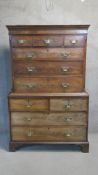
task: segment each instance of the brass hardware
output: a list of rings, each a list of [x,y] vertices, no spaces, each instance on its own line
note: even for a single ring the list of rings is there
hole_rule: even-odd
[[[71,40],[71,42],[70,40],[71,44],[75,45],[77,42],[77,40]]]
[[[72,121],[72,120],[71,116],[70,118],[65,117],[64,120],[68,122]]]
[[[19,45],[20,44],[23,44],[27,41],[25,40],[18,40]]]
[[[68,72],[69,68],[70,67],[62,67],[62,71],[64,72]]]
[[[62,87],[64,88],[68,88],[69,87],[69,83],[62,83]]]
[[[46,39],[45,41],[44,39],[44,43],[47,45],[49,45],[51,41],[50,39]]]
[[[29,101],[29,100],[28,98],[26,106],[27,108],[31,108],[33,104],[31,104],[33,103]],[[29,119],[31,118],[29,117],[28,117]]]
[[[66,57],[70,56],[70,52],[64,52],[66,53],[61,53],[61,57],[62,55],[64,58],[68,58]]]
[[[36,88],[37,84],[33,83],[28,83],[30,84],[25,84],[24,86],[30,89]]]
[[[27,133],[27,136],[29,137],[33,136],[32,135],[31,127]]]
[[[31,58],[36,56],[36,55],[33,51],[32,53],[28,53],[26,54],[27,58]]]
[[[29,117],[28,119],[27,117],[27,121],[31,121],[33,119]]]
[[[65,133],[66,137],[69,137],[73,134],[68,133]]]
[[[28,65],[27,70],[29,72],[34,72],[36,70],[35,67],[29,67]]]
[[[69,104],[65,104],[65,108],[68,109],[72,108],[71,107],[71,105]]]
[[[26,106],[27,108],[31,108],[32,106],[33,105],[28,103]]]

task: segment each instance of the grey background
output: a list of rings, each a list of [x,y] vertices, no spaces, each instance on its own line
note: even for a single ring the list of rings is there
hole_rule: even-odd
[[[92,26],[89,28],[88,39],[87,55],[86,76],[86,89],[88,92],[90,96],[89,119],[89,131],[92,132],[97,132],[98,130],[98,115],[97,117],[98,111],[98,0],[85,0],[85,2],[81,2],[81,0],[53,0],[54,4],[53,8],[47,9],[46,7],[46,3],[45,3],[47,0],[12,0],[0,0],[0,130],[8,131],[8,114],[7,97],[9,90],[10,92],[11,84],[11,71],[10,62],[9,43],[8,32],[6,26],[6,25],[27,24],[31,25],[36,24],[50,25],[53,24],[89,24]]]

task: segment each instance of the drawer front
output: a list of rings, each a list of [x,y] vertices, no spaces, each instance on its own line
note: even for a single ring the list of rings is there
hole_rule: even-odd
[[[23,93],[26,92],[79,92],[83,91],[83,77],[81,77],[77,76],[77,77],[72,76],[68,76],[64,77],[60,76],[58,77],[40,77],[42,78],[37,77],[29,78],[31,77],[27,78],[26,77],[24,78],[15,78],[14,81],[14,91]]]
[[[44,62],[40,61],[39,62],[37,61],[34,61],[30,62],[16,62],[13,64],[14,68],[13,71],[14,69],[14,75],[19,75],[19,76],[23,75],[27,76],[40,75],[47,75],[45,74],[49,75],[51,74],[60,75],[79,75],[83,74],[83,62],[77,61],[79,62],[55,62],[47,61],[49,62],[43,61]]]
[[[83,98],[79,97],[81,98],[77,98],[73,97],[75,98],[71,98],[65,97],[67,98],[57,99],[50,99],[50,111],[87,111],[88,109],[88,102],[86,98]]]
[[[11,39],[11,43],[12,47],[21,47],[28,46],[32,47],[32,46],[36,47],[37,45],[37,47],[42,46],[46,47],[57,46],[65,46],[65,47],[67,46],[74,47],[72,46],[76,47],[83,46],[81,47],[85,46],[86,42],[86,36],[84,35],[13,35]]]
[[[59,127],[55,126],[57,127],[35,127],[37,128],[33,127],[12,127],[12,140],[15,141],[37,141],[37,142],[41,141],[45,142],[46,141],[54,141],[52,142],[59,141],[86,141],[86,128],[84,127]]]
[[[23,48],[21,49],[17,48],[13,48],[12,50],[13,60],[21,60],[25,61],[30,60],[30,61],[35,60],[52,60],[56,61],[59,60],[64,61],[73,60],[71,61],[78,60],[84,60],[85,56],[85,49],[83,48],[52,48],[48,49],[44,48]]]
[[[86,45],[86,36],[84,35],[65,35],[64,40],[64,46],[75,47],[82,47]]]
[[[9,104],[10,102],[10,110],[13,111],[47,111],[48,109],[48,100],[46,99],[30,99],[24,98],[26,99],[10,99]]]
[[[49,113],[51,114],[43,113],[39,113],[23,112],[11,112],[11,122],[12,126],[16,126],[14,125],[21,126],[33,126],[38,125],[36,126],[43,125],[87,125],[87,113],[85,112],[73,112],[57,113]]]
[[[27,36],[23,35],[24,36],[20,35],[21,36],[17,35],[19,36],[15,35],[17,36],[12,36],[12,41],[11,39],[12,47],[22,47],[26,46],[35,47],[37,46],[38,47],[42,46],[40,47],[56,47],[54,46],[58,47],[63,46],[63,43],[64,39],[62,35],[51,35],[53,36],[47,35],[33,35],[29,36],[31,35]]]

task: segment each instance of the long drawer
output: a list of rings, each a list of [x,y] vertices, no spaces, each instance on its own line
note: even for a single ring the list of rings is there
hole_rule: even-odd
[[[11,39],[11,43],[12,47],[22,47],[26,46],[33,47],[53,47],[68,46],[72,47],[75,46],[73,47],[85,46],[86,40],[86,39],[85,35],[13,35]]]
[[[14,67],[13,69],[15,77],[16,76],[20,76],[25,75],[25,76],[42,75],[82,75],[83,73],[83,63],[82,61],[72,62],[63,62],[65,61],[60,62],[42,61],[44,62],[40,61],[36,61],[28,62],[29,61],[23,62],[19,62],[15,61],[13,65]]]
[[[28,61],[37,60],[49,60],[53,61],[51,60],[57,61],[59,60],[64,61],[73,60],[71,61],[78,60],[84,60],[85,56],[85,48],[46,48],[48,49],[44,48],[13,48],[12,50],[12,54],[13,60],[17,60],[21,61],[21,60],[25,61],[30,60]]]
[[[10,110],[13,111],[47,111],[48,109],[48,105],[49,107],[48,102],[49,104],[48,99],[42,99],[38,98],[34,99],[35,98],[31,99],[33,98],[15,98],[17,99],[13,98],[9,100]]]
[[[14,81],[14,91],[21,92],[21,93],[28,92],[39,92],[37,93],[42,92],[82,92],[84,89],[83,77],[81,76],[60,76],[58,77],[33,77],[15,78]]]
[[[57,127],[12,127],[12,140],[15,141],[35,141],[39,142],[41,141],[45,142],[46,141],[54,141],[52,142],[59,141],[57,142],[61,141],[63,142],[64,141],[72,141],[70,142],[75,141],[86,141],[86,127],[59,127],[55,126]]]
[[[11,125],[14,126],[33,126],[38,125],[36,126],[45,125],[87,125],[87,113],[85,112],[68,112],[58,113],[60,112],[56,113],[43,113],[39,112],[41,113],[36,112],[38,113],[26,112],[11,112]]]

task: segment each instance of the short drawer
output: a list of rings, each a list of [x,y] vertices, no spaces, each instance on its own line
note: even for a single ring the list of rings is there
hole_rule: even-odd
[[[87,40],[85,35],[65,35],[64,40],[64,46],[65,46],[69,47],[67,46],[72,47],[81,47],[85,46],[86,42],[86,40]]]
[[[14,91],[17,92],[22,92],[20,93],[29,92],[82,92],[84,88],[83,79],[83,77],[81,76],[61,76],[57,77],[58,76],[54,77],[33,77],[15,78],[14,81]]]
[[[43,48],[20,48],[22,49],[18,48],[13,48],[12,50],[13,60],[19,60],[19,61],[21,60],[26,61],[39,60],[58,61],[56,60],[66,61],[73,60],[71,61],[78,60],[84,60],[85,56],[85,52],[84,48],[47,48],[49,49]]]
[[[87,98],[83,98],[79,97],[81,98],[73,97],[69,97],[71,98],[65,97],[67,98],[63,98],[59,99],[61,98],[57,99],[50,99],[50,111],[87,111],[88,109],[88,102]]]
[[[48,100],[46,99],[36,99],[28,98],[30,99],[24,98],[20,98],[12,99],[14,98],[10,99],[12,98],[9,99],[10,109],[12,111],[47,111],[48,109]]]
[[[56,141],[60,142],[58,141],[72,141],[70,142],[75,141],[86,141],[86,128],[84,127],[59,127],[55,126],[57,127],[12,127],[12,140],[15,141],[34,141],[38,142],[43,141],[43,142],[50,141],[54,142]]]
[[[85,125],[86,127],[87,123],[87,113],[85,112],[70,112],[58,113],[60,112],[56,113],[40,113],[42,112],[38,113],[38,112],[36,113],[32,112],[34,113],[28,112],[11,112],[11,125],[14,126],[30,126],[37,125],[35,126],[46,125],[57,125],[55,126],[60,125]]]
[[[42,61],[44,62],[41,61],[37,62],[39,61],[34,61],[30,62],[26,61],[27,62],[14,62],[13,67],[14,65],[13,72],[14,70],[14,75],[16,76],[20,75],[19,76],[25,75],[25,76],[42,75],[51,75],[49,74],[54,75],[82,75],[83,73],[83,64],[82,60],[80,63],[80,61],[70,62],[66,61],[68,62],[63,61],[61,62]]]
[[[28,46],[33,47],[37,47],[35,46],[40,47],[40,46],[43,47],[53,47],[57,46],[55,47],[59,46],[57,47],[63,46],[63,41],[64,39],[62,35],[51,35],[53,36],[49,35],[28,35],[30,36],[26,35],[28,36],[24,35],[16,35],[12,36],[12,38],[11,43],[12,47],[22,47],[26,46],[24,47]]]

